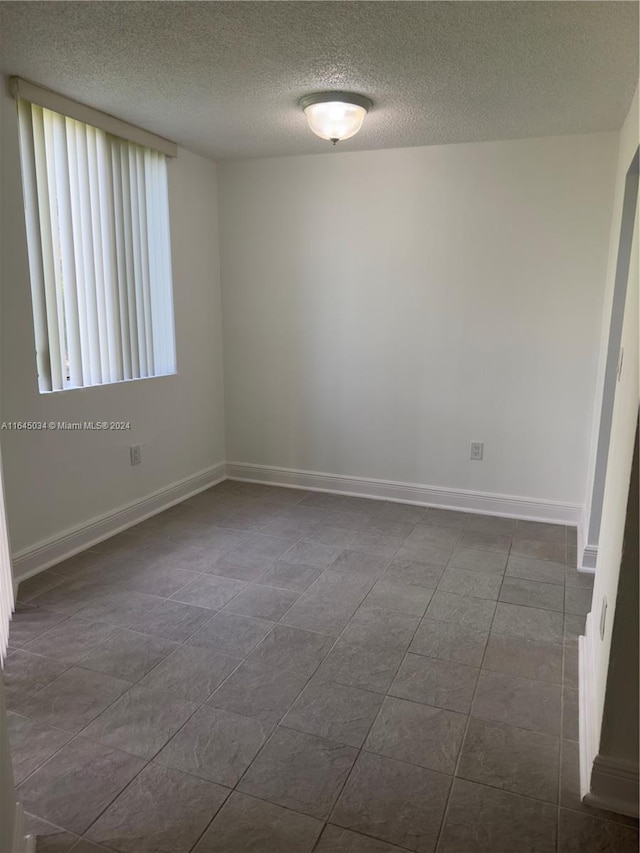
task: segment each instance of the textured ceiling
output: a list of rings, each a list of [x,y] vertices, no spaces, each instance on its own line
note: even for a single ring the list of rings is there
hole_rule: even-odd
[[[193,151],[217,159],[326,152],[329,144],[312,135],[296,102],[306,92],[335,88],[358,91],[371,97],[375,105],[359,135],[337,146],[343,151],[579,133],[620,129],[638,79],[638,4],[633,2],[133,2],[0,2],[0,71],[21,76],[172,139]]]

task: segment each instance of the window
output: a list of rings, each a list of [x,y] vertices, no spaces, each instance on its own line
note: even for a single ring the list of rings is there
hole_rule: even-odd
[[[176,371],[166,159],[164,154],[19,97],[18,104],[21,155],[39,390],[47,392],[169,374]]]

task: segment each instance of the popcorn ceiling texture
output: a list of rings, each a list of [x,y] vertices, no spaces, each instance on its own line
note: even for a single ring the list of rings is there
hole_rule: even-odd
[[[0,7],[0,69],[43,85],[172,139],[192,151],[216,159],[320,153],[332,150],[309,131],[296,100],[309,91],[337,88],[359,91],[375,100],[362,132],[336,149],[346,151],[619,130],[638,80],[638,4],[627,2],[1,2]]]

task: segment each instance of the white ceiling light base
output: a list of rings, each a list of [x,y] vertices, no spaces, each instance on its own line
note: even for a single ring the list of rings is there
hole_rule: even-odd
[[[311,130],[319,137],[331,141],[335,145],[338,141],[347,139],[355,135],[361,129],[365,116],[372,106],[372,101],[365,96],[359,94],[341,91],[330,91],[309,94],[300,99],[299,104],[304,112]]]

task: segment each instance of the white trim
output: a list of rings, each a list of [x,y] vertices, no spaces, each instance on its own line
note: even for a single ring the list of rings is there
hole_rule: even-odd
[[[339,475],[239,462],[227,463],[227,478],[236,480],[373,498],[398,502],[454,509],[468,512],[551,522],[569,525],[579,525],[583,507],[578,505],[498,494],[460,490],[402,482]]]
[[[596,730],[596,722],[594,718],[594,711],[596,706],[593,647],[593,629],[592,612],[586,616],[585,635],[579,637],[579,745],[580,767],[580,794],[582,799],[590,792],[593,763],[599,749],[599,734]]]
[[[219,463],[140,499],[132,502],[19,552],[13,556],[14,579],[23,580],[69,557],[186,499],[220,482],[225,479],[225,463]]]
[[[177,144],[158,135],[45,88],[13,75],[9,80],[9,91],[14,98],[21,99],[98,128],[113,135],[161,152],[170,157],[177,157]]]
[[[586,573],[594,574],[597,561],[598,549],[598,545],[585,545],[582,552],[581,569]]]
[[[25,813],[21,802],[16,802],[15,807],[13,828],[12,853],[35,853],[37,839],[36,835],[25,835]]]

